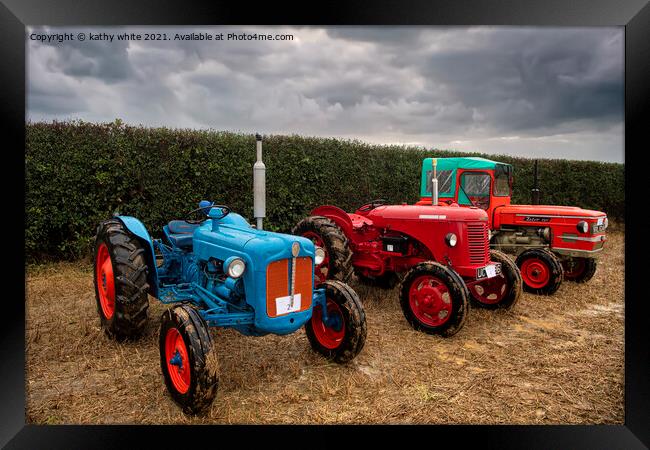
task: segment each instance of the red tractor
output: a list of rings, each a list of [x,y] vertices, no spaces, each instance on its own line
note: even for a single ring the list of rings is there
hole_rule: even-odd
[[[539,205],[539,194],[536,165],[532,205],[511,205],[513,178],[513,169],[511,165],[474,157],[459,158],[426,158],[423,162],[421,180],[421,199],[416,205],[431,205],[432,178],[434,171],[439,195],[439,204],[477,207],[487,212],[491,247],[517,256],[516,263],[520,269],[525,291],[549,296],[557,291],[563,279],[580,283],[586,282],[592,278],[596,270],[596,256],[603,248],[608,220],[604,212],[583,209],[576,207]]]
[[[315,275],[321,281],[328,279],[348,280],[354,273],[363,281],[390,288],[400,282],[400,303],[407,321],[416,329],[432,334],[450,336],[462,329],[468,308],[468,300],[487,308],[510,308],[517,302],[522,290],[522,280],[516,265],[502,252],[489,249],[488,220],[486,212],[479,208],[464,208],[457,206],[444,206],[418,205],[386,205],[384,200],[375,200],[358,208],[354,213],[348,213],[335,206],[320,206],[293,228],[292,234],[307,237],[326,251],[325,259],[315,269]]]

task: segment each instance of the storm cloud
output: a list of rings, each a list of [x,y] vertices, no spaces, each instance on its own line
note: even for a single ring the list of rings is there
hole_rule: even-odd
[[[436,27],[403,27],[219,27],[187,28],[157,27],[37,28],[28,30],[27,115],[28,121],[76,119],[91,121],[111,121],[118,117],[128,123],[158,126],[353,138],[381,144],[401,144],[519,156],[588,159],[623,162],[623,28]],[[170,41],[77,41],[44,43],[29,39],[30,33],[166,33]],[[174,34],[191,32],[292,34],[294,40],[202,41],[176,41]]]

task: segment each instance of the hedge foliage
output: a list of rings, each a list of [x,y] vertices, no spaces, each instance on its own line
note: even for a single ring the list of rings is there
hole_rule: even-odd
[[[32,261],[43,258],[74,259],[88,255],[98,222],[116,212],[139,217],[155,237],[159,236],[162,225],[171,219],[181,218],[203,198],[227,204],[245,217],[252,219],[252,168],[255,158],[255,136],[226,132],[126,126],[117,121],[103,124],[79,122],[28,123],[26,127],[26,221],[25,242],[27,259]],[[315,206],[332,203],[350,211],[370,199],[385,198],[391,202],[413,202],[418,199],[421,162],[425,156],[469,156],[465,153],[410,147],[372,145],[358,141],[292,136],[270,135],[263,139],[264,158],[267,169],[267,229],[286,232]],[[572,205],[605,211],[613,218],[623,219],[624,210],[624,165],[587,161],[539,160],[541,197],[545,203]],[[529,203],[534,160],[505,156],[476,155],[513,164],[515,169],[515,203]]]

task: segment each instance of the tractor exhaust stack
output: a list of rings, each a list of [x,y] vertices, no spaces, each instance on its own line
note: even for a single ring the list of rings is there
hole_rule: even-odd
[[[265,218],[266,205],[265,198],[265,173],[266,169],[262,159],[262,137],[260,134],[256,134],[256,161],[253,168],[254,196],[254,216],[256,223],[256,229],[263,230],[263,218]]]
[[[437,165],[437,160],[434,158],[432,158],[432,206],[434,206],[438,205],[438,184],[436,167]]]
[[[540,192],[538,184],[538,160],[534,160],[534,172],[533,187],[531,191],[531,204],[534,205],[539,205],[540,201]]]

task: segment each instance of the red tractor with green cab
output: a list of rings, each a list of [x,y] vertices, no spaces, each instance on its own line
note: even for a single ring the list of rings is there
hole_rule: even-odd
[[[318,207],[292,229],[292,233],[308,238],[326,252],[324,260],[315,267],[315,275],[321,282],[329,278],[347,282],[354,273],[361,281],[390,289],[400,282],[400,303],[407,321],[416,329],[432,334],[450,336],[462,329],[468,309],[468,301],[486,308],[511,308],[519,298],[522,290],[522,280],[518,269],[512,260],[502,252],[489,249],[489,233],[487,212],[477,207],[463,208],[459,206],[439,205],[434,188],[434,206],[430,205],[389,205],[382,199],[371,201],[350,214],[335,206],[327,205]]]
[[[539,190],[537,186],[537,164],[535,163],[535,177],[531,205],[512,205],[511,200],[513,189],[513,165],[476,157],[457,157],[453,158],[425,158],[422,167],[420,200],[415,205],[427,206],[432,204],[431,194],[434,183],[438,188],[438,204],[482,209],[487,213],[491,248],[506,252],[516,256],[516,264],[520,269],[525,291],[548,296],[556,292],[563,280],[585,283],[592,278],[596,270],[596,255],[603,250],[608,222],[607,214],[603,212],[567,206],[539,205]]]

